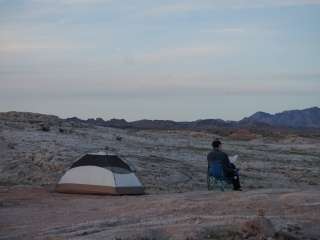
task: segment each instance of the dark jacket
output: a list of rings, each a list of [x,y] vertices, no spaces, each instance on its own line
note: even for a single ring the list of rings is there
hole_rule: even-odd
[[[235,167],[230,161],[227,154],[219,150],[213,150],[207,155],[208,165],[209,166],[215,161],[217,161],[221,163],[223,167],[224,173],[228,176],[233,175],[235,170]]]

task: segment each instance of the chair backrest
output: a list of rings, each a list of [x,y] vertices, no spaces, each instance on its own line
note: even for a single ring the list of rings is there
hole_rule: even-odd
[[[208,172],[209,170],[209,175],[214,177],[215,178],[219,180],[225,180],[225,178],[222,164],[218,162],[214,162],[210,164],[209,167]]]

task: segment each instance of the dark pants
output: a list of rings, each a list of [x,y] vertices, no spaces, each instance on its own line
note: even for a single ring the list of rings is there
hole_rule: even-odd
[[[233,171],[227,173],[226,176],[229,181],[233,184],[233,188],[234,190],[238,190],[241,189],[240,181],[239,176],[239,172],[237,168],[236,168],[234,164],[232,164],[233,170]]]
[[[233,188],[234,190],[238,190],[241,189],[240,180],[238,175],[234,175],[232,180]]]

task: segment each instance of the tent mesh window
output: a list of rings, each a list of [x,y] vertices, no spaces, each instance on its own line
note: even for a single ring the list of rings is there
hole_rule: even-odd
[[[74,162],[70,168],[80,167],[81,166],[96,166],[108,169],[116,173],[131,173],[132,171],[130,167],[117,156],[113,155],[100,155],[86,154],[77,161],[75,163]]]

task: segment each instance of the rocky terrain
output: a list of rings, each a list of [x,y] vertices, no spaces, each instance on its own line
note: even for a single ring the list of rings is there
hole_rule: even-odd
[[[320,138],[290,133],[277,135],[273,134],[267,135],[240,128],[223,134],[224,149],[228,154],[239,154],[238,166],[241,170],[241,179],[244,192],[206,192],[206,155],[209,150],[212,139],[222,136],[210,131],[195,131],[182,129],[168,130],[157,129],[111,128],[72,119],[64,120],[57,117],[39,114],[10,112],[12,113],[0,113],[0,239],[260,239],[320,239],[320,180]],[[132,167],[146,188],[147,196],[90,196],[57,194],[53,192],[54,185],[73,162],[84,153],[97,151],[105,150],[119,155]]]

